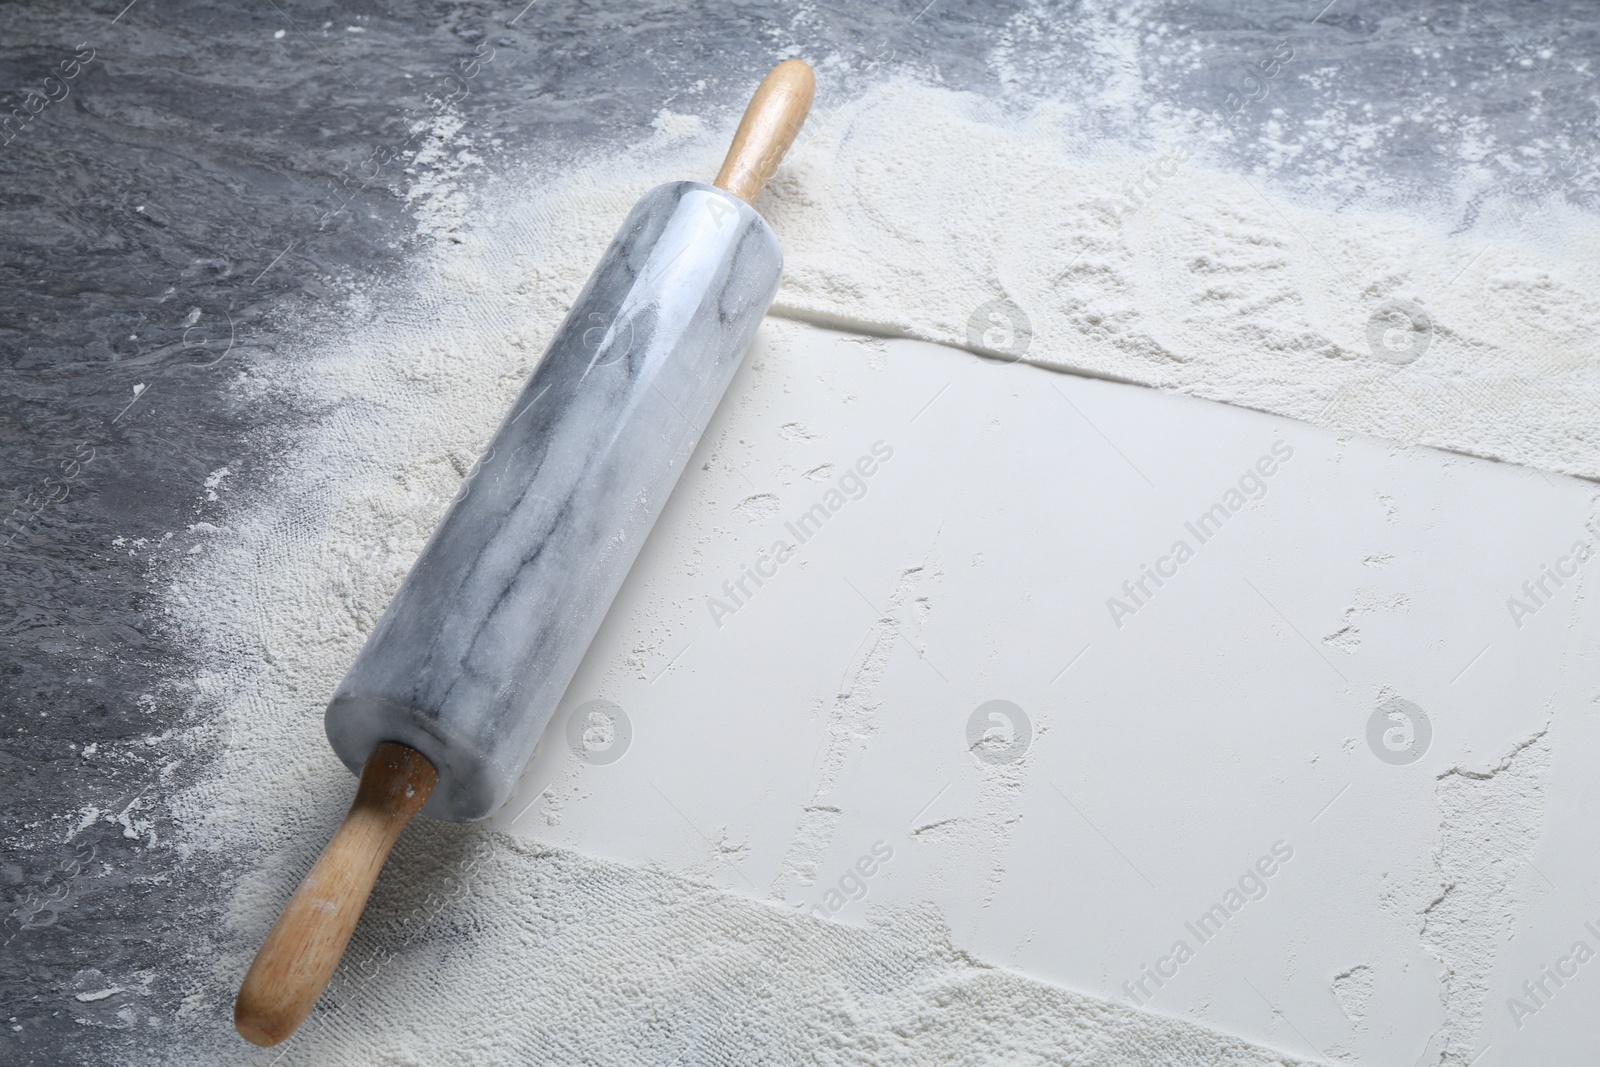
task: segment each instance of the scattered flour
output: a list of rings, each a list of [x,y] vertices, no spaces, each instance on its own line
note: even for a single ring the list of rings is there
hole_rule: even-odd
[[[895,82],[817,116],[761,205],[783,238],[789,267],[775,313],[812,322],[975,347],[968,325],[981,306],[1003,299],[1027,316],[1027,360],[1214,398],[1339,427],[1600,477],[1597,371],[1590,340],[1600,315],[1600,281],[1590,265],[1482,234],[1474,246],[1404,217],[1330,211],[1265,196],[1258,185],[1205,168],[1198,156],[1131,213],[1116,207],[1129,173],[1159,156],[1108,145],[1087,155],[1051,104],[1007,120],[965,95]],[[186,847],[241,865],[226,933],[185,1010],[216,1043],[215,1062],[255,1062],[226,1026],[228,1002],[250,954],[344,811],[353,782],[323,740],[321,710],[630,205],[658,181],[715,173],[727,133],[663,111],[649,144],[552,179],[488,178],[474,201],[457,181],[475,159],[439,126],[412,197],[433,250],[403,284],[349,297],[346,329],[240,373],[240,397],[282,390],[309,421],[284,466],[265,483],[228,482],[233,512],[173,583],[168,610],[192,633],[199,706],[220,751],[212,776],[172,800]],[[480,829],[419,823],[402,842],[340,976],[283,1063],[676,1062],[1259,1064],[1292,1062],[1229,1037],[989,969],[953,950],[935,915],[882,915],[873,930],[845,930],[646,870],[591,860]],[[831,711],[835,743],[774,892],[807,883],[831,828],[828,770],[872,733],[873,646]],[[1366,321],[1392,298],[1425,306],[1434,326],[1427,353],[1404,367],[1371,358]],[[1481,975],[1430,919],[1423,936],[1454,974],[1445,998],[1462,1042],[1482,998]],[[1436,908],[1500,908],[1503,879],[1477,892],[1451,872],[1472,841],[1460,835],[1441,846],[1440,869],[1457,883]],[[984,819],[1003,832],[1016,782],[997,780]],[[913,607],[926,575],[909,574],[896,595]],[[887,619],[873,640],[896,641],[901,622]]]
[[[818,882],[818,867],[832,844],[842,811],[831,798],[851,752],[869,743],[876,730],[877,692],[897,641],[921,636],[903,633],[899,616],[904,606],[920,607],[918,622],[926,612],[926,598],[918,595],[924,585],[939,578],[927,565],[905,568],[885,607],[847,673],[827,714],[827,736],[811,801],[802,808],[792,842],[769,893],[774,900],[792,899],[802,890]]]
[[[1366,1011],[1375,987],[1375,980],[1371,967],[1361,963],[1335,976],[1333,980],[1333,991],[1341,1009],[1355,1026],[1358,1032],[1365,1029]]]
[[[653,870],[626,867],[475,830],[429,823],[404,838],[393,861],[412,875],[383,882],[341,974],[284,1063],[426,1063],[435,1065],[593,1063],[613,1067],[715,1064],[923,1065],[931,1063],[1160,1064],[1166,1067],[1285,1067],[1304,1062],[1176,1020],[1142,1013],[981,965],[953,948],[937,915],[924,911],[886,915],[869,931],[828,923],[749,901]]]
[[[1361,645],[1361,632],[1356,622],[1362,617],[1382,612],[1395,613],[1404,613],[1409,610],[1409,599],[1403,594],[1397,594],[1387,597],[1368,589],[1359,589],[1356,593],[1354,603],[1343,612],[1341,628],[1321,638],[1324,643],[1347,653],[1355,653]]]
[[[1516,878],[1533,858],[1545,812],[1543,781],[1552,757],[1547,727],[1520,742],[1496,764],[1482,769],[1455,767],[1439,774],[1435,791],[1441,810],[1441,832],[1434,857],[1439,879],[1435,896],[1422,913],[1421,941],[1442,965],[1441,994],[1446,1023],[1429,1043],[1430,1063],[1466,1066],[1481,1053],[1476,1043],[1489,990],[1489,980],[1499,943],[1512,935],[1524,901]]]
[[[987,301],[1002,300],[1020,310],[1031,333],[1022,357],[1040,364],[1181,391],[1325,425],[1600,478],[1600,431],[1585,414],[1600,405],[1600,365],[1593,339],[1600,312],[1600,273],[1583,258],[1542,254],[1527,238],[1493,232],[1454,236],[1411,216],[1328,210],[1269,197],[1261,182],[1208,169],[1178,143],[1141,154],[1107,144],[1086,155],[1063,110],[1045,104],[1018,121],[999,122],[978,99],[897,83],[820,119],[776,184],[765,208],[786,243],[786,278],[776,312],[830,324],[981,349],[970,319]],[[1368,326],[1376,311],[1393,301],[1408,301],[1432,320],[1426,348],[1405,366],[1375,358]],[[1175,172],[1137,202],[1126,195],[1129,177],[1156,163]],[[1573,213],[1562,222],[1595,239],[1596,220]]]
[[[651,125],[660,141],[668,144],[704,134],[705,126],[703,119],[697,115],[678,114],[664,108],[655,117]]]

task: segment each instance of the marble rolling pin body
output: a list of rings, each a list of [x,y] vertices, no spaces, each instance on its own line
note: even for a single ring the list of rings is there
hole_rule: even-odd
[[[653,188],[634,208],[552,341],[550,347],[334,695],[324,722],[334,750],[356,771],[380,741],[398,742],[425,754],[439,775],[423,813],[457,821],[484,818],[506,799],[755,334],[780,280],[781,250],[769,226],[749,205],[723,190],[692,181]]]
[[[337,965],[387,855],[413,813],[464,822],[488,817],[506,800],[748,348],[779,284],[783,256],[771,229],[751,205],[792,141],[811,104],[815,80],[805,63],[790,59],[769,72],[749,105],[715,186],[685,180],[652,189],[632,209],[534,371],[330,701],[324,723],[333,749],[361,780],[350,812],[267,936],[240,987],[234,1022],[242,1036],[262,1046],[282,1041],[305,1019]]]

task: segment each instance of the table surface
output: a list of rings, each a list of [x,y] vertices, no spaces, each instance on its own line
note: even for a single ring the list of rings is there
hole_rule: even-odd
[[[514,833],[858,927],[931,901],[961,951],[1034,978],[1207,1025],[1298,1057],[1390,1067],[1475,1060],[1478,1067],[1577,1062],[1592,1043],[1592,990],[1570,993],[1519,1028],[1505,997],[1573,946],[1600,890],[1600,860],[1587,845],[1599,803],[1600,719],[1593,715],[1600,615],[1579,563],[1538,612],[1516,620],[1504,606],[1538,559],[1558,560],[1590,522],[1596,490],[1585,480],[1338,432],[1215,402],[996,361],[913,340],[875,340],[769,319],[570,685],[517,792],[494,821]],[[795,557],[760,562],[781,541]]]
[[[0,65],[12,115],[0,154],[4,303],[0,487],[10,517],[0,558],[5,633],[0,695],[10,725],[3,748],[6,810],[16,814],[5,833],[6,930],[0,957],[0,1059],[8,1063],[133,1062],[151,1039],[105,1002],[76,999],[103,973],[155,973],[138,1011],[171,1020],[189,991],[159,960],[202,950],[224,903],[228,870],[175,853],[159,797],[204,772],[209,753],[148,744],[206,713],[188,687],[194,666],[160,613],[167,563],[187,549],[186,528],[222,516],[228,500],[196,492],[213,470],[269,470],[305,416],[269,394],[240,405],[226,390],[238,367],[278,347],[286,324],[327,310],[353,282],[388,277],[404,265],[417,240],[398,165],[372,166],[381,148],[402,159],[413,128],[443,99],[490,151],[485,170],[637,142],[662,108],[726,117],[742,105],[754,77],[783,55],[830,56],[819,107],[897,74],[973,91],[1020,109],[1049,94],[1104,101],[1081,137],[1147,140],[1185,109],[1222,107],[1261,55],[1286,41],[1308,62],[1273,85],[1274,107],[1253,109],[1206,147],[1216,165],[1260,172],[1327,203],[1419,204],[1471,223],[1477,198],[1440,202],[1470,166],[1482,191],[1561,196],[1592,207],[1596,184],[1562,164],[1594,136],[1597,11],[1588,4],[1150,4],[1099,8],[937,0],[887,5],[647,3],[609,10],[574,2],[446,7],[358,4],[330,23],[324,7],[286,0],[265,4],[114,2],[8,5]],[[1110,55],[1159,106],[1132,112],[1103,86],[1074,84]],[[125,814],[134,804],[155,838],[100,819],[65,844],[61,828],[87,809]],[[117,537],[163,541],[166,550],[131,553],[112,547]],[[84,846],[95,849],[99,877],[75,877]],[[1360,140],[1339,137],[1340,122],[1362,128]]]

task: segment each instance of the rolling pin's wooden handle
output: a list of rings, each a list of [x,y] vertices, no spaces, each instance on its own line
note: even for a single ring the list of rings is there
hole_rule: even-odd
[[[259,1046],[272,1046],[288,1037],[310,1012],[340,960],[388,854],[404,827],[422,806],[438,780],[435,769],[421,753],[402,745],[386,742],[374,749],[364,766],[354,802],[348,814],[264,941],[241,985],[234,1009],[235,1027],[244,1038]]]
[[[753,205],[797,135],[810,109],[815,94],[815,78],[812,70],[803,60],[791,59],[780,63],[767,74],[756,91],[738,127],[726,158],[714,184]]]

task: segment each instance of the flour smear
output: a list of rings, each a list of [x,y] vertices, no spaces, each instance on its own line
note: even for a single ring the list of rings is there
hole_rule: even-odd
[[[1452,236],[1401,216],[1325,210],[1207,167],[1200,147],[1086,147],[1073,139],[1064,104],[1006,118],[975,97],[896,81],[818,113],[760,205],[784,242],[788,271],[773,314],[876,334],[915,337],[1244,405],[1331,426],[1598,477],[1600,384],[1589,341],[1600,318],[1600,280],[1590,265],[1494,232]],[[308,331],[301,346],[248,365],[235,384],[240,400],[281,392],[307,421],[280,468],[253,484],[232,480],[234,508],[208,546],[175,575],[167,609],[194,649],[201,729],[219,751],[209,777],[171,800],[186,850],[223,859],[238,875],[218,952],[199,963],[185,1021],[214,1048],[214,1062],[278,1062],[237,1042],[226,1023],[231,994],[261,936],[342,815],[354,782],[324,741],[321,710],[628,209],[653,184],[715,173],[729,130],[664,112],[646,144],[560,174],[505,173],[471,182],[469,134],[446,130],[463,148],[418,177],[419,230],[429,242],[410,278],[349,295],[340,329]],[[551,850],[484,828],[422,823],[406,834],[330,994],[284,1051],[283,1063],[671,1062],[1270,1064],[1299,1062],[1193,1023],[1148,1014],[996,970],[953,949],[936,914],[886,914],[868,931],[834,926],[648,870]],[[1427,311],[1428,349],[1405,365],[1373,358],[1367,322],[1378,307],[1400,299]],[[1128,178],[1154,165],[1165,180],[1127,212]],[[1593,247],[1594,222],[1573,217],[1568,230]]]

